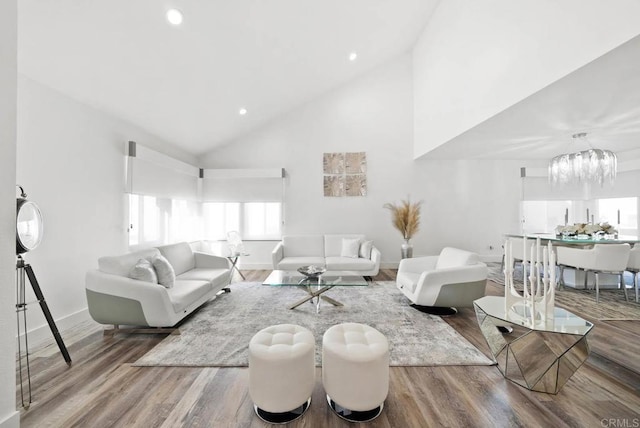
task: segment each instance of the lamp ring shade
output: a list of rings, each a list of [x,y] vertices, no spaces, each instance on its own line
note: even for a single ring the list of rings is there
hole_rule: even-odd
[[[40,244],[43,234],[43,221],[41,212],[39,208],[35,203],[24,198],[17,198],[16,234],[16,254],[21,254],[34,249]]]

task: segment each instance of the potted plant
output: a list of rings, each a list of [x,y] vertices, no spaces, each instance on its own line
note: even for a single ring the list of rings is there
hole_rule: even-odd
[[[401,251],[402,258],[411,258],[413,254],[413,248],[410,240],[419,229],[420,217],[420,212],[422,201],[412,203],[409,199],[401,201],[399,204],[387,203],[382,206],[392,212],[392,223],[395,228],[400,231],[405,242],[402,244]]]

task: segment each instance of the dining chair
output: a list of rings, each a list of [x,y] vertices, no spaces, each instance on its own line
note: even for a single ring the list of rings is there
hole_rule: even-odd
[[[599,303],[599,274],[604,273],[618,275],[618,285],[624,290],[625,298],[628,302],[628,296],[623,277],[623,273],[627,268],[630,252],[630,245],[626,243],[623,244],[596,244],[590,249],[582,249],[574,247],[562,246],[557,247],[557,262],[560,267],[560,279],[559,284],[564,284],[563,274],[565,267],[571,267],[585,270],[585,290],[587,283],[587,277],[589,272],[594,273],[595,277],[596,303]]]
[[[630,251],[626,270],[632,273],[634,278],[635,301],[639,303],[639,294],[638,273],[640,273],[640,244],[636,243]]]

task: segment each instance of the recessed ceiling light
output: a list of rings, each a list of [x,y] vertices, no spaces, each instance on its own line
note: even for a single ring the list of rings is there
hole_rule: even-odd
[[[247,109],[245,108],[240,108],[238,112],[240,116],[241,115],[246,115],[247,113]]]
[[[180,25],[183,21],[183,16],[182,12],[176,9],[171,9],[166,12],[166,17],[169,23],[173,25]]]
[[[357,59],[357,53],[355,52],[351,52],[349,55],[349,60],[353,62],[354,61]]]

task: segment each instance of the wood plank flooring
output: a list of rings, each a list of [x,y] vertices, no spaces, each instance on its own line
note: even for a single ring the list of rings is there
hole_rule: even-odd
[[[339,427],[358,426],[381,427],[625,427],[640,426],[640,321],[598,321],[590,337],[592,352],[588,360],[557,395],[531,392],[504,379],[495,366],[392,367],[390,373],[390,390],[382,415],[369,424],[350,424],[336,417],[326,406],[319,367],[310,409],[301,419],[288,425],[292,427]],[[261,427],[268,426],[255,417],[247,388],[248,372],[247,368],[184,368],[132,367],[132,363],[166,337],[160,334],[103,336],[101,326],[87,324],[62,333],[73,360],[73,365],[68,367],[54,344],[33,353],[31,357],[33,404],[21,414],[21,427]],[[490,355],[476,323],[474,310],[467,308],[445,320],[484,353]],[[247,281],[262,281],[270,271],[246,271]],[[384,269],[375,280],[394,280],[396,271]],[[487,294],[502,294],[503,287],[490,282],[487,287]]]

